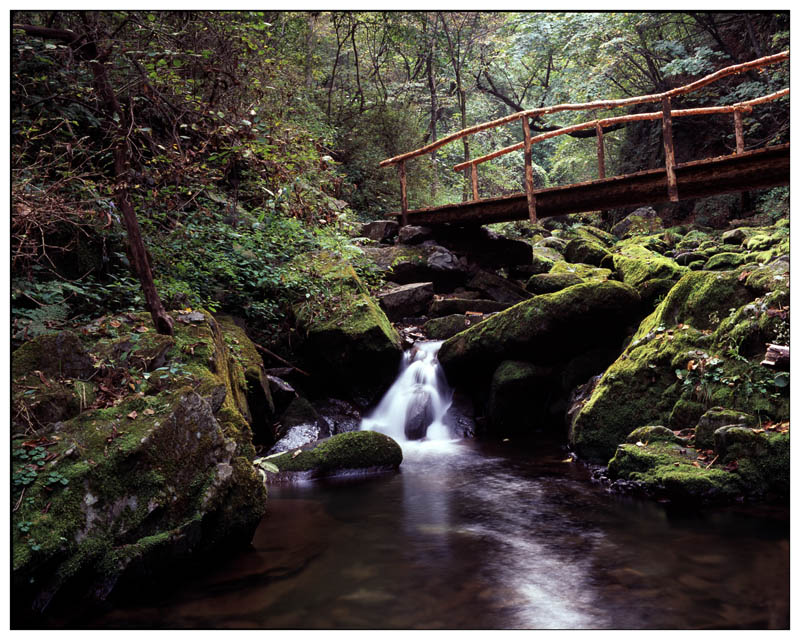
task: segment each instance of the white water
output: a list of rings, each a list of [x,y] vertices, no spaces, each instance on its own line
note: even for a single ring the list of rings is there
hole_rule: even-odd
[[[361,430],[371,430],[381,432],[400,442],[406,442],[412,439],[445,440],[452,438],[449,429],[443,420],[452,402],[452,393],[437,358],[437,353],[443,341],[417,342],[412,348],[405,352],[398,377],[373,411],[361,421]],[[407,424],[417,424],[417,433],[407,437]],[[424,429],[424,438],[418,437]]]

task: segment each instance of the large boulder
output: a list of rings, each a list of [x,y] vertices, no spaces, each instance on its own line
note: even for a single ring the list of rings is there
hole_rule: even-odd
[[[491,272],[484,270],[479,270],[466,285],[470,288],[479,291],[485,294],[491,299],[501,302],[514,304],[523,300],[531,297],[531,294],[522,287],[508,279]]]
[[[278,473],[265,465],[262,475],[267,483],[285,482],[294,480],[332,476],[355,472],[382,472],[396,470],[402,462],[403,457],[402,448],[391,438],[381,433],[372,431],[354,431],[336,435],[307,447],[266,459],[259,459],[277,467]]]
[[[768,297],[760,304],[752,303],[755,295],[736,272],[698,272],[688,272],[669,292],[653,313],[642,322],[627,348],[605,372],[584,404],[572,416],[569,433],[570,444],[579,454],[595,462],[605,463],[633,429],[644,424],[669,424],[674,428],[694,427],[706,407],[717,405],[725,408],[773,419],[788,418],[788,394],[783,395],[774,376],[759,364],[763,352],[751,351],[747,345],[777,337],[785,328],[785,320],[769,311]],[[767,296],[783,296],[779,290]]]
[[[638,315],[639,295],[630,287],[616,281],[581,283],[555,293],[535,296],[489,318],[447,340],[440,349],[439,360],[452,383],[481,377],[483,371],[493,371],[503,360],[521,359],[538,364],[547,364],[565,360],[592,347],[621,340],[630,322]]]
[[[362,235],[373,240],[384,243],[391,242],[393,238],[397,236],[399,228],[398,222],[391,220],[379,220],[363,224],[361,231]]]
[[[419,316],[426,313],[434,294],[433,283],[429,282],[422,283],[412,283],[395,287],[378,295],[381,306],[391,320],[396,321],[403,318]]]
[[[294,312],[305,340],[304,348],[308,366],[312,372],[329,381],[332,387],[364,387],[369,394],[378,393],[396,372],[402,352],[400,337],[349,263],[333,255],[323,253],[306,255],[305,260],[314,264],[321,281],[328,284],[338,297],[338,301],[321,307],[313,298],[294,306]]]
[[[567,262],[588,264],[596,266],[600,266],[611,262],[611,256],[607,250],[600,242],[581,237],[577,237],[569,241],[564,250],[564,258]]]
[[[130,366],[140,355],[159,351],[163,338],[155,333],[149,314],[128,314],[97,323],[87,336],[83,353],[104,362],[93,375],[99,386],[90,407],[84,406],[78,415],[12,441],[12,498],[18,506],[12,513],[12,583],[19,616],[35,615],[56,603],[87,605],[105,599],[120,589],[175,572],[182,562],[197,562],[200,555],[248,544],[267,506],[265,489],[251,462],[254,456],[247,389],[244,367],[226,343],[231,340],[208,313],[174,314],[175,334],[163,356],[164,364],[149,371]],[[24,357],[15,362],[15,386],[31,376]],[[133,346],[121,356],[113,356],[122,342]]]
[[[428,243],[420,245],[399,245],[375,247],[364,247],[364,252],[373,262],[376,270],[392,283],[407,284],[418,282],[432,282],[436,292],[449,292],[464,284],[470,275],[466,262],[445,248],[438,245]]]

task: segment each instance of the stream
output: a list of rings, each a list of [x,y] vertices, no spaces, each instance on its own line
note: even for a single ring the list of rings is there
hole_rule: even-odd
[[[591,472],[580,463],[568,462],[564,444],[544,436],[526,452],[512,444],[450,439],[440,420],[450,401],[435,363],[435,344],[408,355],[395,385],[362,426],[387,432],[400,442],[405,456],[399,472],[371,478],[358,477],[270,487],[268,512],[257,530],[251,548],[201,572],[168,593],[143,597],[91,620],[90,628],[454,629],[626,629],[789,628],[789,527],[788,512],[739,508],[692,510],[613,494],[591,479]],[[430,424],[425,439],[406,440],[402,429],[422,414]]]

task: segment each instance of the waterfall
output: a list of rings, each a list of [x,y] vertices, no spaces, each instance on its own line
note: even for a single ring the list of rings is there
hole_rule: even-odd
[[[452,393],[436,356],[443,341],[418,342],[404,354],[399,375],[373,412],[362,420],[361,429],[378,431],[400,441],[427,439],[438,440],[450,438],[449,428],[442,421],[452,402]]]

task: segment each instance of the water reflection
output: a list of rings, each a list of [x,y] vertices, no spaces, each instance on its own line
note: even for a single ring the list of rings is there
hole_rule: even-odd
[[[210,627],[424,629],[447,628],[786,628],[788,624],[788,524],[725,511],[691,514],[666,510],[660,505],[612,496],[588,482],[587,472],[578,465],[562,463],[563,451],[544,443],[535,456],[508,453],[507,449],[467,442],[404,442],[405,459],[400,474],[342,485],[316,484],[270,490],[270,514],[261,524],[252,549],[158,603],[118,610],[92,622],[96,627]]]

